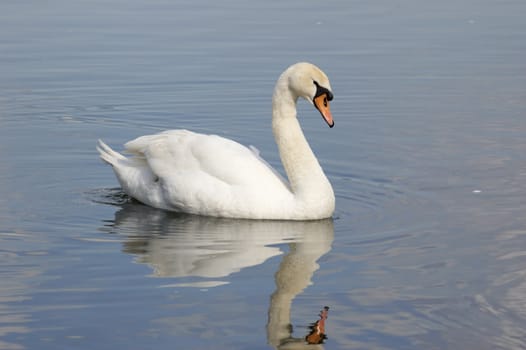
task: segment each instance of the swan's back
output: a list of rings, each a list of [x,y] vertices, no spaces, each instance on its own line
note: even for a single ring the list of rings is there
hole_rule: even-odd
[[[146,164],[148,170],[153,174],[151,183],[125,184],[126,188],[135,187],[134,197],[147,204],[166,209],[204,215],[239,217],[252,217],[257,215],[262,218],[269,215],[277,216],[279,211],[286,211],[286,207],[276,206],[276,202],[291,206],[292,194],[284,179],[264,161],[259,156],[257,150],[248,148],[234,141],[215,135],[204,135],[185,130],[170,130],[158,134],[142,136],[125,144],[126,151],[134,156],[125,166],[115,170],[120,173],[119,179],[126,177],[125,173],[134,173],[138,169],[130,169],[129,164]],[[153,199],[151,193],[158,193]]]

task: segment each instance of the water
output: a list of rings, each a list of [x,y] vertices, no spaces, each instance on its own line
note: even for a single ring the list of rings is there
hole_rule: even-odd
[[[0,349],[260,349],[300,347],[323,306],[330,306],[325,349],[526,349],[526,141],[526,33],[523,1],[391,2],[341,1],[268,3],[193,1],[99,1],[81,2],[53,1],[3,1],[0,11]],[[110,169],[99,160],[94,147],[98,137],[116,147],[137,136],[170,128],[184,128],[223,135],[258,147],[270,164],[280,167],[270,130],[270,98],[275,79],[287,65],[302,60],[314,62],[328,73],[335,95],[332,108],[336,126],[329,130],[310,105],[301,104],[299,112],[306,134],[336,190],[337,209],[333,220],[302,223],[225,220],[178,215],[148,208],[132,201],[121,193]]]

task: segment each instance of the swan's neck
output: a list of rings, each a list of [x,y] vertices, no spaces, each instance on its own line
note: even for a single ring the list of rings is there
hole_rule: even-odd
[[[279,151],[282,163],[287,174],[291,189],[295,197],[299,200],[306,202],[318,203],[315,205],[334,206],[334,196],[332,188],[319,163],[311,149],[303,133],[297,118],[296,117],[296,108],[297,96],[294,96],[286,84],[278,82],[273,97],[273,113],[272,126],[274,135]]]

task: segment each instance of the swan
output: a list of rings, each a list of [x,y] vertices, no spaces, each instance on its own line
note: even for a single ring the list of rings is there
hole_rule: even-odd
[[[97,147],[102,160],[111,165],[124,192],[142,203],[165,210],[208,216],[251,219],[292,220],[315,220],[331,217],[335,208],[335,196],[331,185],[309,145],[303,133],[297,117],[296,103],[299,97],[303,97],[317,109],[329,127],[335,126],[329,104],[333,97],[328,77],[323,71],[313,64],[301,62],[290,66],[281,74],[275,86],[272,99],[272,128],[275,140],[288,181],[260,157],[258,150],[252,146],[246,147],[232,140],[215,135],[207,135],[185,130],[170,130],[151,135],[141,136],[125,144],[125,151],[131,155],[126,157],[112,149],[99,139]]]

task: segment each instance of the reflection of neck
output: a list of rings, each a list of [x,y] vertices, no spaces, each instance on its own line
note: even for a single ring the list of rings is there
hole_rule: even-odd
[[[304,343],[304,338],[292,338],[292,332],[290,319],[291,315],[291,306],[293,299],[309,285],[313,274],[320,266],[315,262],[323,255],[330,250],[330,245],[332,241],[332,229],[329,237],[319,236],[318,239],[304,241],[299,243],[291,243],[289,253],[283,258],[278,270],[275,275],[276,290],[271,296],[267,327],[267,335],[269,344],[277,349],[286,343],[295,342],[299,342]],[[313,310],[317,311],[318,306]]]

